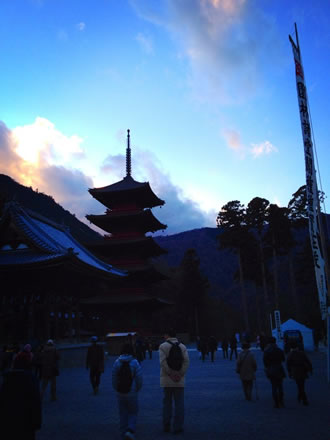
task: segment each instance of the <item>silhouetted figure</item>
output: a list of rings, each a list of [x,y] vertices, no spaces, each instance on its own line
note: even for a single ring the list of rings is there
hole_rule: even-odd
[[[208,353],[209,349],[207,339],[204,337],[202,337],[200,341],[200,348],[202,360],[203,362],[205,361],[205,357]]]
[[[98,339],[96,335],[91,338],[92,344],[88,348],[86,359],[86,368],[90,370],[90,381],[95,395],[98,394],[101,374],[104,372],[104,351],[101,345],[97,344]]]
[[[263,352],[266,346],[267,339],[264,333],[261,333],[259,337],[259,340],[260,348]]]
[[[135,352],[137,360],[138,360],[141,364],[145,357],[144,354],[144,344],[142,338],[138,335],[135,342]]]
[[[42,361],[42,354],[44,347],[45,346],[41,345],[37,347],[37,349],[34,354],[33,360],[33,364],[35,372],[35,374],[38,378],[39,380],[41,379]]]
[[[218,347],[218,343],[215,337],[213,336],[212,335],[209,339],[208,343],[208,347],[211,354],[211,361],[214,362],[214,358],[215,352],[216,352]]]
[[[3,384],[0,390],[0,424],[2,432],[1,437],[6,438],[2,435],[7,432],[8,438],[14,439],[35,440],[35,432],[41,428],[41,421],[42,417],[41,410],[41,402],[39,385],[39,381],[32,372],[32,365],[27,354],[22,352],[17,355],[13,365],[13,369],[5,373]]]
[[[243,342],[242,347],[243,351],[239,354],[236,365],[236,371],[240,376],[246,400],[251,401],[252,399],[252,395],[253,381],[255,378],[255,372],[257,369],[257,365],[254,356],[249,349],[250,349],[250,344],[247,342]]]
[[[51,400],[53,401],[57,400],[56,391],[56,379],[59,374],[59,369],[58,362],[60,357],[58,352],[55,347],[53,340],[49,339],[42,353],[42,371],[41,394],[41,398],[43,398],[45,392],[48,384],[50,381],[51,393]]]
[[[223,357],[224,359],[228,359],[228,346],[229,346],[227,338],[223,338],[221,345],[221,347],[223,351]]]
[[[269,344],[266,348],[264,352],[263,360],[266,374],[271,383],[272,387],[272,392],[274,403],[274,407],[277,408],[284,407],[283,382],[284,377],[285,379],[285,372],[282,364],[285,360],[284,352],[276,344],[276,340],[273,336],[269,340]]]
[[[235,353],[235,359],[237,359],[237,340],[235,335],[233,335],[230,340],[230,360],[232,360],[233,353]]]
[[[305,381],[308,377],[309,373],[312,374],[313,369],[310,361],[304,351],[300,351],[296,342],[291,342],[291,350],[287,357],[287,366],[289,377],[293,378],[297,384],[298,396],[297,395],[298,402],[303,402],[304,405],[308,406],[308,401],[307,396],[305,390]]]
[[[150,338],[147,342],[147,348],[149,356],[149,359],[152,359],[153,346],[152,341]]]

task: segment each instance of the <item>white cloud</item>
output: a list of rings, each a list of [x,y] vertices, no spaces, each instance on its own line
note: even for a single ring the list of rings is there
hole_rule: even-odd
[[[241,140],[241,136],[240,132],[234,129],[225,129],[222,134],[226,141],[228,147],[232,150],[239,154],[242,159],[245,155],[245,147],[242,142]]]
[[[37,165],[43,162],[51,165],[56,164],[67,164],[74,159],[78,159],[84,156],[84,152],[81,146],[83,139],[76,135],[67,136],[56,129],[54,124],[45,118],[37,117],[33,123],[25,126],[19,126],[12,130],[12,134],[16,142],[15,152],[26,161]]]
[[[272,59],[277,57],[278,40],[275,35],[275,25],[258,7],[258,2],[243,0],[167,0],[167,10],[144,0],[134,0],[133,4],[139,16],[159,26],[165,27],[173,38],[180,53],[184,54],[190,65],[190,72],[189,83],[193,89],[196,98],[224,103],[233,103],[242,102],[247,98],[255,93],[262,83],[262,72],[268,61],[269,65]]]
[[[84,22],[80,22],[76,24],[76,28],[80,31],[84,31],[86,27],[86,24]]]
[[[153,47],[153,43],[151,37],[144,34],[140,32],[141,33],[138,33],[136,37],[135,36],[137,42],[138,42],[143,51],[148,54],[153,54],[154,50]]]
[[[251,144],[252,147],[250,151],[254,157],[255,158],[259,157],[263,155],[268,155],[275,152],[278,152],[278,150],[271,142],[266,140],[267,141],[262,142],[258,144]]]
[[[36,188],[40,191],[53,196],[55,200],[84,222],[86,214],[99,214],[105,212],[105,207],[93,199],[88,192],[88,188],[110,184],[122,179],[126,174],[125,155],[108,156],[104,162],[96,182],[90,176],[87,170],[88,161],[80,162],[74,168],[75,158],[80,158],[83,153],[81,146],[82,140],[79,136],[62,134],[48,119],[38,117],[33,124],[20,127],[10,130],[0,120],[0,173],[6,174],[22,184]],[[205,213],[195,201],[185,195],[182,189],[173,183],[169,175],[165,172],[156,156],[149,152],[140,150],[134,147],[132,161],[132,175],[136,181],[149,181],[152,188],[159,198],[165,200],[165,207],[154,209],[154,215],[162,222],[169,226],[164,233],[169,234],[206,226],[214,226],[214,214],[210,212]],[[124,135],[121,131],[117,133],[121,140]]]

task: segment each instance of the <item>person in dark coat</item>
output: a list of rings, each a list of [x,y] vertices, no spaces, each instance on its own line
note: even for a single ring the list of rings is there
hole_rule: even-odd
[[[232,360],[233,353],[235,353],[235,359],[237,359],[237,340],[235,335],[233,335],[230,340],[230,360]]]
[[[86,359],[86,368],[90,370],[90,381],[94,391],[94,395],[98,394],[101,374],[104,372],[104,351],[102,346],[97,343],[98,337],[94,336],[91,338],[92,344],[88,348]]]
[[[283,379],[285,378],[285,372],[282,364],[285,360],[284,352],[276,344],[276,340],[273,336],[269,340],[269,344],[266,348],[264,352],[263,361],[265,367],[265,371],[267,376],[271,383],[272,387],[272,392],[274,403],[274,407],[277,408],[284,407]]]
[[[0,424],[2,433],[8,432],[8,438],[16,439],[35,440],[35,432],[41,428],[42,418],[41,403],[39,381],[36,376],[32,373],[32,365],[25,353],[20,353],[15,357],[13,368],[4,375],[4,380],[0,392]]]
[[[203,363],[205,361],[205,357],[208,353],[209,349],[207,339],[204,337],[202,337],[200,341],[200,350]]]
[[[214,358],[215,352],[216,352],[218,347],[218,343],[215,337],[213,336],[212,335],[209,339],[208,343],[208,347],[211,354],[211,361],[214,362]]]
[[[287,368],[289,377],[294,379],[297,385],[298,393],[298,402],[302,402],[306,406],[308,405],[308,401],[307,396],[305,390],[305,381],[308,377],[309,374],[312,374],[313,370],[311,362],[307,356],[304,351],[300,351],[296,342],[291,342],[291,350],[288,355],[287,360]]]
[[[223,351],[223,357],[224,359],[228,359],[228,346],[229,346],[227,338],[225,338],[222,340],[221,347]]]
[[[51,400],[53,401],[57,400],[56,391],[56,379],[59,374],[59,370],[58,363],[60,358],[59,354],[54,345],[53,340],[49,339],[42,353],[42,369],[41,373],[42,377],[41,386],[41,398],[43,398],[45,392],[48,384],[50,381],[51,391]]]

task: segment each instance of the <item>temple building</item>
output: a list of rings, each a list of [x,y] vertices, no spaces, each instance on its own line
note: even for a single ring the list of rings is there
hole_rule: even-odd
[[[99,308],[101,304],[104,309],[108,305],[109,326],[114,330],[130,330],[150,327],[150,315],[154,309],[167,303],[153,293],[152,285],[167,278],[154,268],[151,259],[167,252],[158,245],[148,233],[163,230],[168,226],[161,223],[152,213],[152,208],[164,205],[164,201],[158,198],[151,188],[148,182],[137,182],[131,175],[131,161],[130,130],[127,134],[126,165],[126,176],[120,181],[105,187],[89,189],[90,194],[107,208],[105,213],[100,215],[86,215],[87,219],[105,232],[103,240],[92,243],[88,246],[90,250],[107,263],[128,272],[128,277],[121,280],[120,286],[111,290],[111,295],[107,294],[84,300],[86,306]]]
[[[87,312],[81,314],[80,303],[82,299],[95,295],[95,292],[109,291],[123,278],[127,277],[127,273],[112,266],[97,258],[71,235],[68,228],[57,224],[41,215],[22,207],[18,202],[11,201],[4,205],[0,219],[0,274],[1,278],[0,311],[0,334],[2,343],[32,341],[44,342],[50,337],[56,339],[79,339],[84,327],[94,333],[98,330],[102,332],[92,320],[97,317]]]

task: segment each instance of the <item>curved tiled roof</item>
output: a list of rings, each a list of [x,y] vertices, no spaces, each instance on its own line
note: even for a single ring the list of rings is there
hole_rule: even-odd
[[[0,251],[0,265],[11,266],[17,264],[32,264],[60,259],[65,259],[70,258],[81,264],[114,276],[125,276],[126,273],[107,264],[97,258],[72,237],[68,229],[52,222],[31,211],[25,210],[17,202],[8,202],[5,207],[2,222],[3,225],[5,217],[9,217],[23,237],[24,236],[30,245],[30,249],[22,249]]]

